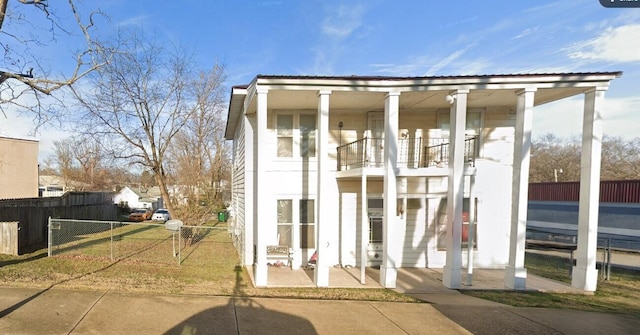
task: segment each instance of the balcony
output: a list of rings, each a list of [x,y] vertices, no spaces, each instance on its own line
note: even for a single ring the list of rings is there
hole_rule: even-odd
[[[449,162],[449,148],[450,146],[448,138],[433,138],[426,140],[418,137],[416,138],[404,138],[398,140],[397,163],[398,167],[414,169],[435,167],[440,168],[447,167]],[[337,171],[346,171],[359,168],[379,168],[383,167],[384,148],[384,140],[380,138],[365,138],[337,147]],[[465,138],[464,153],[464,158],[465,166],[470,167],[475,167],[475,160],[477,156],[477,145],[476,136]]]

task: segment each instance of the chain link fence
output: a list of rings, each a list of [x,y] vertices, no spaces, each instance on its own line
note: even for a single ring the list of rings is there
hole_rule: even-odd
[[[577,244],[577,236],[573,234],[532,229],[528,228],[527,233],[526,266],[541,271],[543,275],[553,279],[570,280],[575,260]],[[640,275],[640,239],[624,236],[602,234],[597,241],[596,266],[599,270],[599,277],[603,280],[609,280],[613,274],[633,274]]]
[[[219,254],[220,250],[227,250],[230,248],[221,248],[220,244],[231,244],[226,227],[198,226],[181,226],[175,230],[169,230],[161,223],[143,223],[108,221],[99,221],[60,219],[49,219],[48,230],[48,256],[53,257],[86,258],[107,259],[113,261],[141,262],[155,264],[196,265],[196,266],[211,265]]]

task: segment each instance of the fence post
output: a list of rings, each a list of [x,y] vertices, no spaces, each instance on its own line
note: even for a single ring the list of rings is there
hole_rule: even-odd
[[[610,280],[611,266],[611,238],[608,238],[607,241],[607,270],[606,279],[607,281]]]
[[[113,222],[110,222],[110,247],[111,261],[114,261],[113,250],[114,239],[113,238]]]
[[[182,235],[182,231],[181,233],[182,226],[179,226],[178,229],[178,265],[181,265],[181,249],[182,249],[181,245]]]
[[[602,261],[600,270],[600,276],[598,276],[602,279],[606,279],[606,270],[607,258],[607,254],[606,249],[607,251],[607,245],[608,241],[606,238],[603,242],[602,255]]]
[[[51,220],[51,216],[49,216],[48,219],[48,257],[51,257],[52,255],[52,231]]]

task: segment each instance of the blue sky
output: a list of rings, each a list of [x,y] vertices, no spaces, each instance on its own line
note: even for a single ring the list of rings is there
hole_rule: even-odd
[[[306,0],[182,1],[104,0],[99,2],[102,10],[110,16],[110,23],[102,26],[102,33],[114,32],[117,27],[138,26],[169,43],[185,45],[193,49],[195,60],[204,68],[211,67],[216,60],[226,64],[229,86],[249,83],[257,74],[313,75],[369,75],[414,76],[568,72],[623,71],[623,77],[615,80],[606,95],[605,133],[613,136],[640,137],[640,8],[616,9],[602,7],[598,0],[524,1],[450,1],[398,0],[334,1]],[[550,132],[563,137],[581,132],[582,98],[576,98],[541,106],[534,111],[534,136]],[[32,124],[29,119],[10,116],[0,122],[0,135],[25,137]],[[60,133],[49,127],[40,131],[41,153],[50,149],[51,143]],[[86,6],[93,6],[94,1],[86,1]]]

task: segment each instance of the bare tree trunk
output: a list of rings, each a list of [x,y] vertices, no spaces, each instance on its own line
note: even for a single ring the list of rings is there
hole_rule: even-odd
[[[2,27],[4,22],[5,17],[7,8],[8,0],[1,0],[0,3],[0,31],[2,31]]]

